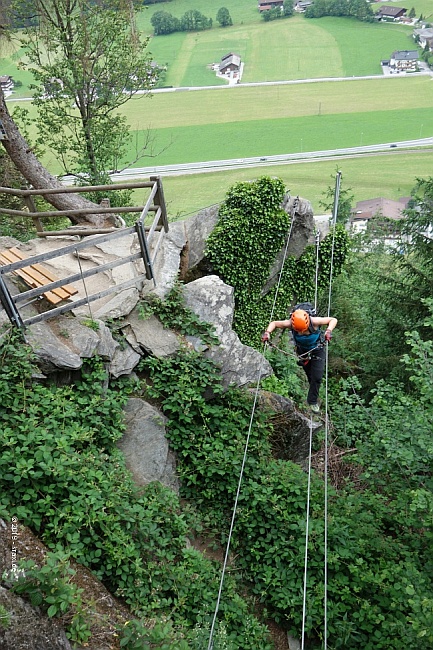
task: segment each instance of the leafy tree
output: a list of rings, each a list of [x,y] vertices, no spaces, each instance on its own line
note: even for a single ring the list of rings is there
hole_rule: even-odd
[[[160,10],[154,13],[151,18],[151,23],[154,29],[155,35],[160,35],[169,34],[180,30],[180,23],[179,19],[175,17],[171,14],[165,11]]]
[[[319,18],[323,16],[350,16],[360,20],[367,21],[373,19],[373,11],[369,3],[365,0],[316,0],[313,5],[307,8],[305,15],[308,18]]]
[[[32,147],[24,136],[11,116],[6,105],[4,94],[0,86],[0,119],[8,139],[2,139],[1,143],[12,161],[16,169],[34,189],[59,189],[63,187],[60,181],[49,172],[41,163]],[[75,210],[96,207],[94,203],[76,194],[47,194],[47,201],[59,210]],[[70,215],[70,220],[76,224],[89,223],[100,225],[100,217],[90,214],[84,215]]]
[[[283,5],[283,15],[287,17],[289,17],[293,15],[294,11],[294,5],[293,0],[284,0]]]
[[[222,27],[232,26],[233,24],[229,11],[226,7],[221,7],[218,11],[216,16],[216,20],[220,25]]]
[[[132,3],[114,0],[96,4],[88,0],[38,0],[31,5],[38,20],[37,26],[26,28],[23,43],[27,59],[26,67],[31,71],[37,83],[34,87],[34,103],[38,109],[39,141],[52,149],[66,172],[96,183],[106,180],[106,170],[117,170],[121,160],[128,148],[129,127],[117,110],[139,90],[148,90],[154,83],[154,75],[146,49],[148,40],[141,40],[135,27]]]
[[[267,22],[281,18],[283,14],[282,15],[281,8],[279,7],[275,7],[273,8],[262,12],[262,16],[264,21]]]
[[[417,184],[412,192],[413,202],[413,207],[408,208],[404,213],[406,217],[402,224],[402,239],[399,254],[393,256],[394,266],[394,271],[391,277],[387,278],[387,290],[385,298],[391,310],[399,315],[397,327],[397,331],[402,333],[407,330],[414,329],[418,330],[422,336],[426,336],[428,331],[423,324],[429,313],[425,300],[431,296],[432,288],[433,266],[433,177],[423,179],[417,179]]]
[[[212,19],[205,16],[198,10],[189,10],[184,14],[180,20],[180,27],[181,31],[200,31],[212,28]]]

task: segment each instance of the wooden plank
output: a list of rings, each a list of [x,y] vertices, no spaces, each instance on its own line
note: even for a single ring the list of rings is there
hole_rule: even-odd
[[[59,288],[51,290],[63,298],[61,299],[66,299],[73,295],[77,294],[78,290],[72,285],[63,285]],[[52,274],[49,270],[45,268],[41,265],[36,263],[37,264],[33,264],[28,268],[34,269],[50,282],[55,282],[58,278]],[[10,251],[14,253],[20,253],[19,249],[11,248]]]
[[[23,279],[30,287],[34,288],[43,287],[47,282],[47,278],[36,270],[34,270],[30,265],[21,269],[14,270],[14,273]],[[18,249],[8,249],[0,252],[0,261],[4,264],[25,260],[25,258]],[[63,300],[69,298],[70,293],[64,292],[58,293],[60,289],[54,289],[56,290],[43,292],[43,295],[53,304],[57,304]]]

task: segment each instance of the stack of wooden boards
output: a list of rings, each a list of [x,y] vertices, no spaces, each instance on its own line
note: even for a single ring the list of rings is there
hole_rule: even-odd
[[[59,280],[54,275],[40,264],[36,263],[13,271],[13,273],[20,277],[29,287],[34,288],[42,287],[50,283]],[[78,294],[78,289],[71,285],[65,285],[53,289],[43,293],[44,297],[51,303],[55,305],[64,300],[68,299],[73,295]],[[25,260],[25,256],[15,247],[0,252],[0,264],[5,265]]]

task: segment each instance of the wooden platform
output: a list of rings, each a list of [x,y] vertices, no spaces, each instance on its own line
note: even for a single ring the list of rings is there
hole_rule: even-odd
[[[50,283],[59,280],[52,273],[39,264],[33,264],[12,272],[22,278],[27,285],[32,288],[42,287]],[[78,289],[71,285],[65,285],[43,293],[44,297],[53,304],[57,304],[62,301],[68,299],[73,295],[78,294]],[[10,248],[0,252],[0,264],[3,265],[9,264],[27,259],[17,248]]]

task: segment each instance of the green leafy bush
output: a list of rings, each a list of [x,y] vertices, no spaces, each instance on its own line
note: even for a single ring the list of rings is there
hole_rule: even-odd
[[[193,628],[199,615],[210,617],[218,590],[218,571],[212,563],[196,551],[185,548],[189,526],[175,493],[156,482],[138,492],[116,443],[124,428],[122,407],[127,397],[106,386],[106,374],[103,363],[97,359],[84,363],[81,379],[71,386],[46,385],[32,382],[32,357],[27,347],[13,338],[1,348],[0,391],[4,397],[0,414],[0,510],[3,517],[14,516],[37,532],[50,548],[66,551],[75,559],[90,568],[112,592],[122,597],[136,614],[155,617],[169,616],[177,627]],[[248,636],[244,627],[248,610],[247,603],[237,595],[235,582],[230,580],[225,595],[225,609],[222,615],[230,635],[237,637]],[[67,585],[58,592],[48,594],[52,614],[63,610],[73,596]],[[245,650],[269,650],[266,629],[258,623]],[[47,569],[43,568],[35,576],[39,591]]]
[[[218,222],[208,239],[206,255],[215,270],[226,283],[234,287],[235,305],[234,328],[243,343],[258,347],[261,333],[269,321],[275,303],[273,319],[285,319],[291,305],[298,300],[308,300],[314,296],[315,271],[316,261],[315,249],[311,246],[307,248],[298,260],[292,257],[287,258],[279,278],[278,296],[275,287],[262,294],[277,255],[282,249],[290,230],[290,220],[288,215],[281,207],[285,191],[283,181],[277,178],[262,177],[252,182],[242,182],[234,184],[227,193],[226,200],[220,209]],[[334,238],[334,254],[333,273],[337,275],[343,264],[348,250],[348,237],[343,227],[337,226],[334,237],[332,232],[320,245],[318,288],[328,287],[329,283],[331,249]]]
[[[42,606],[49,617],[61,617],[73,610],[73,614],[67,622],[67,637],[78,643],[86,643],[91,635],[81,597],[83,590],[71,582],[71,578],[75,575],[75,571],[70,567],[68,556],[61,552],[47,554],[45,564],[39,568],[33,560],[24,561],[19,565],[25,575],[19,577],[12,587],[15,592],[28,597],[33,606]]]

